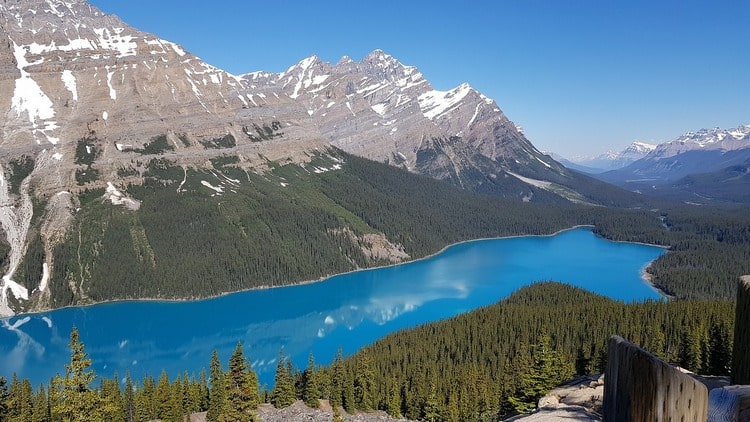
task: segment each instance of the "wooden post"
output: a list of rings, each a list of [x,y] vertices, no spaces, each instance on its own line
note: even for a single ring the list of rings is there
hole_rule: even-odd
[[[711,390],[709,397],[709,411],[708,422],[737,422],[750,421],[750,386],[741,386],[733,385]]]
[[[735,320],[733,359],[731,375],[731,383],[737,385],[750,385],[750,276],[742,276],[739,281],[737,291],[737,298]]]
[[[603,412],[603,420],[611,422],[644,421],[703,422],[707,420],[708,410],[708,391],[704,385],[645,351],[616,335],[609,340],[607,366],[605,374]]]

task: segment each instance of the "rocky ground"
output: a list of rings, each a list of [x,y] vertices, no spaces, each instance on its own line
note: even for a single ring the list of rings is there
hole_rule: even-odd
[[[333,411],[327,400],[321,400],[321,407],[318,409],[312,409],[305,405],[302,401],[298,401],[286,408],[278,409],[269,404],[262,404],[256,412],[262,422],[329,422],[333,420]],[[409,422],[408,420],[392,418],[382,411],[363,413],[348,414],[342,411],[341,415],[344,421],[349,422]],[[205,412],[191,415],[191,422],[205,422]]]

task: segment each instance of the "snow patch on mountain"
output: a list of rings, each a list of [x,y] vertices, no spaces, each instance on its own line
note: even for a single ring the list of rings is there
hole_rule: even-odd
[[[66,69],[62,72],[61,76],[61,80],[62,80],[67,90],[71,92],[74,101],[78,102],[78,94],[77,90],[76,79],[74,75],[73,75],[71,71]]]
[[[457,87],[448,91],[443,91],[433,90],[423,94],[418,97],[419,105],[422,112],[428,119],[433,120],[448,112],[460,103],[463,99],[472,89],[466,82]]]
[[[14,92],[11,102],[13,108],[19,117],[25,111],[31,124],[36,128],[37,120],[44,120],[53,118],[55,114],[52,102],[37,83],[26,70],[28,66],[39,63],[29,63],[26,58],[26,49],[22,46],[17,45],[14,41],[13,46],[14,56],[16,60],[18,69],[22,75],[16,81]]]

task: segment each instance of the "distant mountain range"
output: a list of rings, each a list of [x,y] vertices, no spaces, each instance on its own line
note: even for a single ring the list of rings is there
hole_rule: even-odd
[[[750,161],[750,124],[730,129],[715,128],[689,132],[671,141],[660,144],[640,159],[619,169],[597,174],[596,177],[630,190],[672,197],[686,201],[701,203],[717,201],[741,201],[748,197],[747,168]]]
[[[646,156],[656,148],[656,145],[635,141],[622,151],[616,152],[610,151],[595,157],[582,157],[558,160],[569,168],[588,173],[594,174],[622,168]]]

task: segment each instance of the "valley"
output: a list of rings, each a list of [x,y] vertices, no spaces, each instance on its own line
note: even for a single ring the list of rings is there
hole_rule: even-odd
[[[601,372],[607,360],[605,341],[617,333],[664,359],[701,374],[727,375],[737,277],[750,273],[750,213],[747,205],[750,126],[696,130],[659,145],[636,141],[624,150],[576,165],[541,152],[495,101],[467,82],[440,89],[425,74],[379,48],[328,62],[314,53],[279,72],[231,73],[210,64],[180,45],[138,29],[82,0],[0,0],[0,355],[0,421],[116,420],[182,420],[188,414],[204,414],[208,421],[252,420],[272,407],[289,410],[323,406],[326,418],[369,416],[447,421],[493,421],[533,411],[544,392],[574,376]],[[500,83],[504,71],[522,65],[522,61],[504,63],[492,80]],[[240,42],[263,42],[250,24]]]

